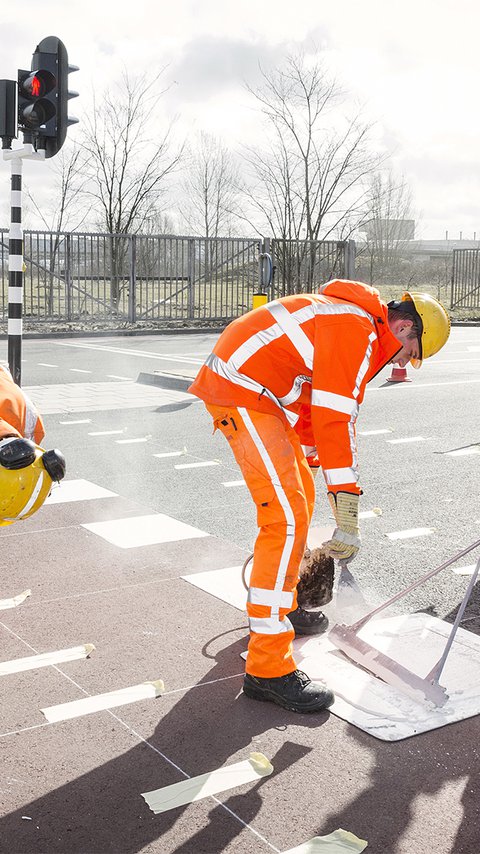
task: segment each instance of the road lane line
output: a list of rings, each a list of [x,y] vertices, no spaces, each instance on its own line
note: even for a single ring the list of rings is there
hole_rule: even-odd
[[[435,532],[435,528],[417,528],[413,529],[408,529],[390,533],[385,534],[389,539],[394,540],[412,538],[424,536],[429,535]]]
[[[216,460],[212,461],[208,461],[180,464],[174,466],[175,469],[185,469],[205,467],[211,466],[215,466],[220,464],[220,462]]]

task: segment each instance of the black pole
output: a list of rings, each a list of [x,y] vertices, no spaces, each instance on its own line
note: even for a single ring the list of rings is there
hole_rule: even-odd
[[[16,384],[21,386],[22,323],[23,301],[23,242],[22,219],[22,159],[15,157],[11,159],[11,213],[9,239],[9,284],[8,307],[8,357],[9,369]]]

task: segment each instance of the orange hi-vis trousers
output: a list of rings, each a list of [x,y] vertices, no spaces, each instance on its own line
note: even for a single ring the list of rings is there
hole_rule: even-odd
[[[254,557],[247,602],[250,632],[246,671],[254,676],[268,678],[283,676],[296,669],[292,648],[294,630],[286,615],[297,607],[296,591],[299,569],[306,545],[307,534],[313,511],[315,495],[314,481],[297,435],[292,428],[277,416],[241,407],[231,408],[209,404],[205,404],[214,421],[214,428],[221,431],[229,443],[257,509],[257,522],[259,530],[254,549]]]

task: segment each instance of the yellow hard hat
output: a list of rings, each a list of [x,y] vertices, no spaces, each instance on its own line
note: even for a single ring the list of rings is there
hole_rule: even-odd
[[[57,452],[48,452],[28,440],[13,437],[0,441],[0,526],[9,525],[16,521],[29,517],[41,507],[50,492],[53,480],[59,480],[64,474],[65,469],[63,456]],[[55,465],[59,458],[63,463],[63,473]]]
[[[413,302],[416,311],[422,322],[422,332],[420,342],[420,353],[419,358],[409,360],[413,367],[417,369],[421,367],[423,359],[428,358],[437,353],[445,345],[450,333],[450,318],[444,306],[430,294],[410,291],[403,294],[402,302],[409,301]]]

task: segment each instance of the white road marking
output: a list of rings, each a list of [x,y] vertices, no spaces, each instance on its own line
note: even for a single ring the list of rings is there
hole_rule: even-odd
[[[4,610],[14,608],[23,603],[31,594],[31,590],[28,589],[13,597],[6,599],[0,600],[0,610]]]
[[[102,522],[83,524],[81,526],[111,543],[124,549],[189,539],[208,537],[208,533],[163,514],[153,514],[139,517],[130,517]]]
[[[229,488],[229,487],[246,486],[246,482],[243,480],[236,480],[238,481],[224,482],[222,484],[223,486]]]
[[[359,518],[360,520],[372,518],[378,518],[381,514],[382,516],[382,511],[378,508],[374,508],[374,509],[366,511],[361,511],[359,514]]]
[[[175,465],[174,468],[177,469],[181,469],[198,468],[202,467],[215,466],[220,464],[219,461],[213,460],[215,461],[207,461],[184,464]]]
[[[384,428],[386,429],[380,429],[363,431],[359,431],[359,435],[365,436],[374,435],[379,435],[393,432],[393,430],[389,428]]]
[[[385,534],[389,539],[394,540],[412,538],[424,536],[434,533],[435,529],[433,528],[417,528],[413,529],[406,529],[406,530],[389,533]]]
[[[369,392],[375,392],[388,390],[394,387],[397,388],[420,389],[424,388],[442,386],[458,385],[480,383],[480,378],[478,379],[471,379],[429,383],[402,383],[390,384],[387,386],[370,387],[365,390]]]
[[[146,442],[153,437],[149,436],[145,437],[131,438],[129,439],[115,440],[117,444],[125,444],[142,443]]]
[[[171,452],[168,452],[153,454],[154,457],[159,458],[163,458],[176,457],[181,456],[185,454],[185,451],[175,451]]]
[[[79,420],[63,421],[59,421],[60,424],[65,425],[71,425],[82,424],[91,423],[91,419],[77,419]]]
[[[88,657],[95,648],[93,644],[87,644],[76,647],[12,660],[4,662],[0,662],[0,676],[15,673],[21,672]]]
[[[116,435],[121,434],[125,431],[123,430],[110,430],[106,431],[93,431],[88,433],[89,436],[95,436]]]
[[[171,362],[177,362],[202,365],[205,360],[193,358],[186,358],[182,356],[169,356],[153,352],[132,350],[133,349],[111,347],[103,345],[84,344],[59,341],[56,341],[55,344],[59,346],[66,346],[75,347],[83,349],[90,349],[109,352],[117,354],[130,355],[135,357],[155,359]]]
[[[399,438],[391,440],[387,440],[386,439],[387,443],[394,444],[409,443],[413,442],[426,441],[425,437],[421,436],[415,436],[413,437]]]
[[[99,711],[107,710],[145,699],[156,698],[164,692],[164,684],[162,680],[156,680],[114,691],[44,708],[40,710],[50,723],[68,720]]]
[[[108,378],[121,380],[124,381],[133,381],[133,379],[132,377],[128,377],[116,375],[107,375]]]
[[[37,362],[38,366],[42,366],[56,368],[59,366],[55,364],[45,363],[38,363]]]
[[[457,575],[466,576],[472,575],[476,568],[476,564],[472,564],[464,567],[453,567],[452,572]]]
[[[93,371],[88,370],[72,368],[68,369],[72,372],[76,372],[86,374],[91,374],[92,372]]]
[[[117,493],[111,491],[94,483],[88,481],[84,479],[77,479],[73,480],[64,480],[53,488],[51,493],[46,499],[45,504],[53,504],[66,503],[91,500],[110,497],[117,497]]]

